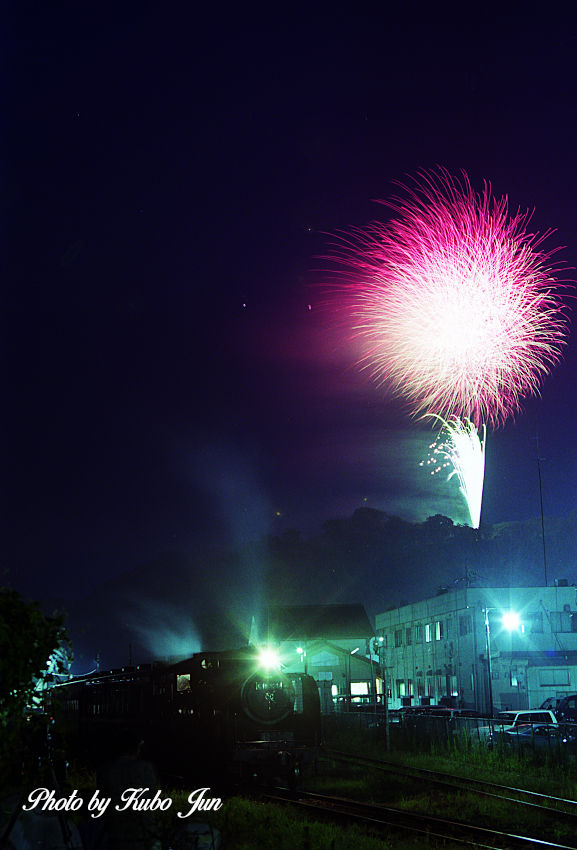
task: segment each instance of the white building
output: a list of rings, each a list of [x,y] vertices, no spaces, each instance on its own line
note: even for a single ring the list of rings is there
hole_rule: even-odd
[[[387,611],[376,616],[376,634],[382,636],[380,665],[385,671],[390,706],[446,703],[487,712],[490,708],[489,670],[491,677],[493,707],[495,711],[511,708],[537,708],[547,699],[577,692],[577,589],[560,580],[555,587],[465,588],[441,592],[435,597]],[[519,622],[513,630],[505,627],[502,616],[510,611],[519,615]],[[490,665],[486,662],[488,642],[490,646]]]

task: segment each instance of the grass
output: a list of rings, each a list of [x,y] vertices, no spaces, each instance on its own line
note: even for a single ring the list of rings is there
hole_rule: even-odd
[[[243,797],[223,795],[223,807],[217,812],[195,812],[190,818],[178,819],[177,812],[188,812],[187,790],[162,791],[173,800],[172,807],[158,818],[162,850],[179,850],[182,828],[192,822],[209,823],[221,832],[223,850],[350,850],[421,850],[425,848],[458,846],[450,843],[437,844],[425,836],[412,837],[401,831],[382,837],[368,834],[358,827],[346,827],[318,821],[288,806],[261,802]],[[320,772],[304,778],[304,789],[383,804],[411,811],[424,811],[465,821],[537,836],[545,827],[533,813],[473,793],[445,791],[427,783],[387,771],[378,771],[325,759],[320,766]],[[409,767],[421,768],[518,787],[572,799],[577,796],[577,767],[571,763],[561,768],[552,761],[523,758],[496,750],[433,747],[426,753],[399,751],[385,753],[383,731],[379,729],[357,730],[334,728],[330,743],[332,747],[360,755],[385,759]],[[96,786],[95,774],[84,771],[70,776],[69,786],[91,794]],[[563,843],[572,843],[572,834],[563,827],[548,830],[548,837]]]
[[[417,812],[433,813],[439,816],[503,830],[550,838],[573,845],[573,829],[522,806],[499,801],[475,792],[455,792],[427,782],[426,778],[415,779],[388,771],[357,767],[328,759],[323,766],[322,775],[308,779],[305,788],[324,793],[342,795]],[[564,760],[562,764],[541,754],[537,758],[531,753],[519,754],[500,749],[490,750],[480,747],[430,747],[428,752],[385,751],[383,733],[376,739],[373,730],[351,735],[350,729],[344,738],[335,735],[330,743],[332,747],[358,755],[378,758],[411,768],[417,768],[505,785],[572,800],[577,800],[577,766],[574,761]]]
[[[172,798],[171,808],[157,816],[158,834],[163,850],[180,850],[183,827],[190,823],[207,823],[221,832],[222,848],[228,850],[349,850],[353,847],[357,850],[419,850],[435,846],[422,837],[415,838],[400,832],[393,832],[390,837],[369,834],[358,826],[345,826],[314,820],[310,815],[302,814],[288,806],[235,796],[224,798],[222,808],[215,812],[196,812],[189,818],[178,818],[176,813],[189,811],[188,795],[191,791],[163,789],[162,796]],[[362,796],[364,786],[362,777],[349,768],[340,766],[340,793],[348,797]],[[85,798],[91,796],[96,786],[95,775],[86,770],[72,775],[61,794],[68,795],[72,788],[77,788]],[[80,812],[71,818],[78,824],[82,816]],[[452,843],[443,843],[443,847],[449,849]],[[333,780],[328,776],[325,781],[330,784]],[[321,785],[325,778],[317,777]]]
[[[343,750],[352,754],[377,758],[411,767],[427,769],[524,789],[569,799],[577,800],[577,762],[573,759],[558,759],[545,753],[519,753],[499,748],[490,750],[482,746],[461,746],[456,743],[448,747],[432,745],[426,752],[397,748],[387,753],[384,744],[384,733],[382,729],[371,729],[364,731],[336,730],[327,743],[329,747]]]
[[[298,815],[289,807],[269,803],[264,804],[240,798],[233,798],[224,805],[216,824],[222,833],[223,845],[228,850],[349,850],[353,847],[357,850],[413,850],[424,845],[411,842],[403,844],[396,839],[386,839],[370,836],[354,826],[344,828],[334,824],[318,822]]]

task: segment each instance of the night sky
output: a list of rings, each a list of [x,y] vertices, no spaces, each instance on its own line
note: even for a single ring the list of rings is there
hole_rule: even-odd
[[[383,3],[356,7],[289,4],[259,12],[252,6],[206,8],[206,4],[19,4],[4,27],[4,331],[4,558],[11,584],[30,597],[81,596],[112,577],[168,550],[184,551],[202,541],[237,543],[295,527],[306,534],[364,504],[418,522],[439,512],[465,523],[466,509],[455,489],[426,477],[418,465],[432,434],[355,367],[358,352],[324,304],[322,261],[330,234],[389,215],[375,200],[391,196],[394,181],[439,164],[455,174],[465,168],[476,190],[488,179],[496,195],[508,194],[512,210],[534,208],[533,229],[557,228],[547,245],[567,246],[558,256],[568,267],[577,265],[576,17],[567,6],[516,4],[504,12],[406,9]],[[483,524],[520,520],[539,515],[536,434],[540,440],[545,514],[558,517],[576,509],[577,337],[571,333],[563,361],[545,382],[541,398],[527,400],[517,419],[489,436]]]

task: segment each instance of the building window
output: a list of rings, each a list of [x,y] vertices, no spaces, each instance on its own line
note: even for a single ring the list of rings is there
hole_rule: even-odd
[[[550,620],[552,632],[572,632],[571,614],[570,611],[562,611],[560,612],[550,612]]]
[[[472,623],[470,615],[464,615],[459,617],[459,635],[464,636],[470,634],[472,630]]]
[[[446,633],[446,637],[447,639],[451,639],[452,635],[452,619],[448,618],[445,623]]]
[[[415,628],[415,643],[420,644],[423,642],[423,626],[421,625],[416,625]]]
[[[417,673],[417,696],[420,697],[424,696],[425,694],[424,680],[421,673]]]
[[[396,679],[396,696],[400,699],[406,695],[405,686],[405,681],[401,679],[402,680]]]
[[[428,643],[432,641],[432,628],[431,624],[426,624],[425,627],[425,641]]]
[[[411,627],[407,627],[405,631],[405,641],[407,646],[410,646],[412,643],[412,629]]]
[[[191,677],[190,673],[186,674],[178,674],[176,678],[177,678],[177,693],[191,692],[191,682],[190,684]]]
[[[540,686],[544,687],[557,686],[568,686],[570,683],[569,670],[565,668],[547,668],[539,670],[539,678]]]
[[[397,648],[401,646],[402,644],[402,629],[400,629],[395,631],[395,636],[394,634],[395,642],[395,647]]]
[[[350,691],[352,696],[364,696],[368,695],[368,682],[351,682],[350,687]]]
[[[413,697],[414,695],[414,691],[413,680],[408,678],[407,683],[407,695]]]
[[[435,621],[435,640],[441,640],[444,636],[444,621]]]

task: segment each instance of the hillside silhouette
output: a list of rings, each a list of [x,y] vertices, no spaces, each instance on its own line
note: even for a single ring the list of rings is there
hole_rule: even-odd
[[[318,533],[306,538],[292,528],[278,536],[270,536],[241,547],[199,546],[195,551],[166,553],[103,584],[98,591],[87,598],[68,605],[68,623],[75,647],[76,672],[92,669],[97,653],[102,667],[187,655],[204,648],[219,649],[247,643],[252,615],[267,604],[314,604],[348,602],[363,602],[370,617],[389,608],[435,595],[442,587],[540,585],[545,583],[542,530],[540,517],[524,522],[501,523],[474,530],[438,514],[421,523],[412,523],[374,509],[360,508],[349,518],[327,520]],[[563,518],[545,519],[545,532],[548,584],[559,578],[577,582],[577,511]]]

